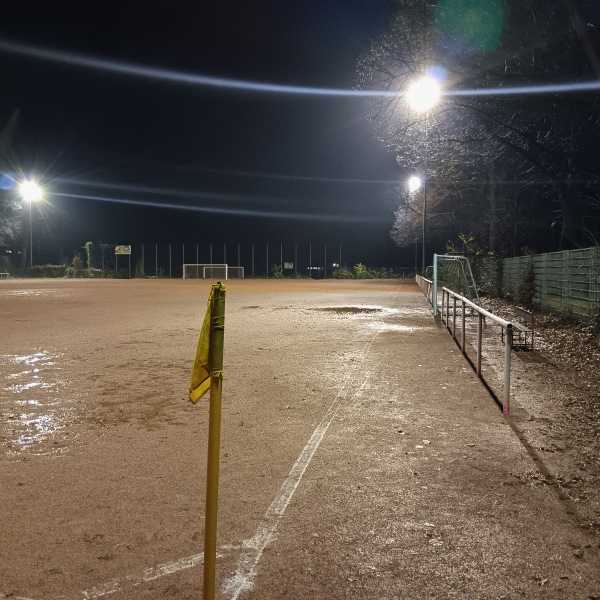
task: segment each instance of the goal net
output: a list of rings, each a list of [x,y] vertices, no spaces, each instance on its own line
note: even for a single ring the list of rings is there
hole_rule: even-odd
[[[434,261],[433,286],[433,299],[434,315],[437,315],[437,298],[443,287],[445,287],[465,297],[475,303],[480,304],[479,296],[475,280],[473,276],[470,264],[468,260],[465,256],[453,255],[440,255],[434,254]]]
[[[226,280],[230,278],[244,278],[244,267],[235,267],[224,264],[183,264],[183,279],[222,279]]]

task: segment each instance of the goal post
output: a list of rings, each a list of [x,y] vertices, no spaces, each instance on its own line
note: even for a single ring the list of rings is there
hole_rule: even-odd
[[[244,278],[244,267],[234,267],[224,264],[205,263],[203,264],[183,264],[183,279],[222,279],[226,280],[230,278]]]
[[[437,316],[438,308],[438,290],[439,286],[446,287],[466,297],[476,304],[480,305],[480,301],[476,285],[471,268],[469,260],[464,256],[456,255],[442,255],[434,254],[433,275],[433,296],[432,300],[434,316]]]

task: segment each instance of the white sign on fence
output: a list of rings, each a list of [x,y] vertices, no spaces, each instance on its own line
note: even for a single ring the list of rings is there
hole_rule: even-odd
[[[117,245],[115,248],[115,255],[131,255],[131,245]]]

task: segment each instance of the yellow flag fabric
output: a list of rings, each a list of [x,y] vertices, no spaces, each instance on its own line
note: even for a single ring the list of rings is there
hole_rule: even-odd
[[[208,305],[201,330],[191,376],[189,396],[190,400],[194,403],[198,401],[210,388],[209,353],[210,349],[211,323],[212,309],[214,293],[214,289],[212,289],[208,300]]]

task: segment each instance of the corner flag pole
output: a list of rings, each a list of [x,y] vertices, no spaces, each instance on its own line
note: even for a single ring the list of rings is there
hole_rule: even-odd
[[[205,525],[203,600],[215,600],[216,549],[219,471],[223,360],[225,301],[225,285],[220,282],[212,286],[207,309],[204,319],[192,372],[189,397],[192,402],[197,402],[210,389],[207,466]]]
[[[223,363],[225,296],[225,286],[219,282],[213,287],[214,291],[211,320],[211,335],[209,352],[210,378],[210,400],[207,462],[204,563],[203,596],[204,600],[215,600],[216,551],[220,446]]]

